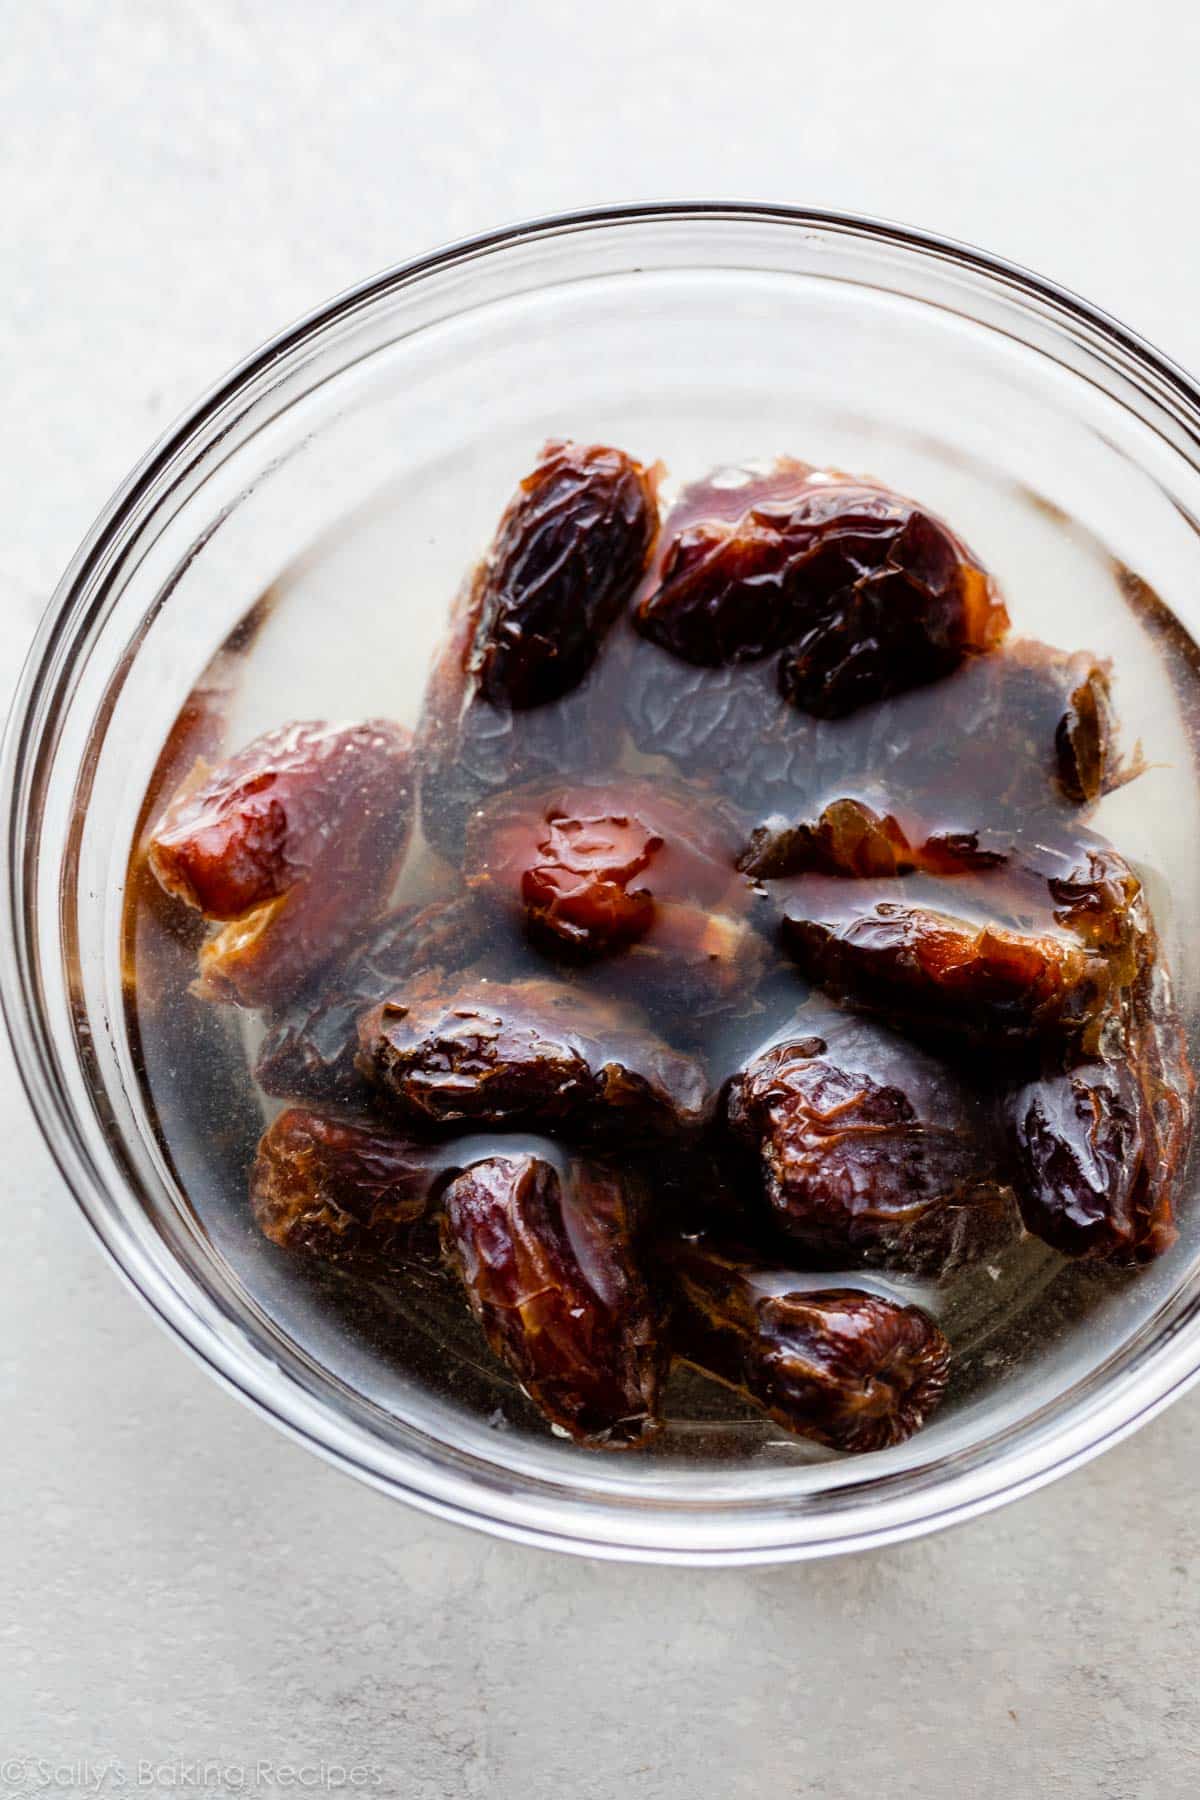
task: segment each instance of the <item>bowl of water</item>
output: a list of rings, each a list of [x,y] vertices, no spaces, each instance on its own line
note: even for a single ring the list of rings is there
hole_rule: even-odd
[[[543,440],[565,437],[624,446],[680,481],[782,455],[872,475],[949,520],[1001,583],[1017,633],[1110,662],[1124,743],[1144,772],[1103,799],[1094,823],[1131,860],[1148,892],[1190,1040],[1199,1022],[1196,739],[1200,616],[1200,396],[1186,375],[1115,322],[1037,277],[967,247],[868,220],[770,207],[711,204],[614,209],[522,225],[382,273],[283,332],[213,389],[141,462],[93,528],[55,595],[23,679],[8,730],[4,1006],[25,1083],[59,1166],[110,1257],[163,1323],[226,1384],[302,1442],[383,1490],[446,1517],[533,1543],[610,1557],[698,1563],[784,1560],[892,1541],[972,1516],[1076,1466],[1156,1412],[1200,1371],[1200,1209],[1188,1171],[1172,1250],[1137,1273],[1068,1262],[1027,1237],[969,1280],[874,1285],[931,1311],[955,1347],[955,1372],[943,1406],[916,1438],[857,1460],[799,1441],[686,1371],[671,1380],[664,1430],[639,1454],[598,1457],[529,1424],[506,1378],[436,1282],[345,1284],[286,1260],[258,1234],[246,1204],[246,1168],[272,1107],[252,1081],[258,1029],[249,1015],[176,1003],[185,949],[131,879],[132,848],[195,753],[224,754],[285,719],[387,717],[414,726],[454,594]]]

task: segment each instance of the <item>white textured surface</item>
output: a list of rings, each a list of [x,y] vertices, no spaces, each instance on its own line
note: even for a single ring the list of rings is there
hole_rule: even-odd
[[[13,1791],[69,1790],[95,1771],[51,1766],[120,1757],[137,1792],[178,1789],[178,1767],[138,1787],[138,1760],[212,1759],[239,1767],[323,1758],[380,1770],[380,1792],[413,1800],[799,1796],[1157,1798],[1195,1793],[1200,1774],[1197,1584],[1200,1395],[1066,1483],[950,1536],[832,1564],[746,1574],[622,1570],[511,1548],[426,1521],[336,1476],[224,1396],[157,1331],[102,1263],[36,1136],[4,1051],[0,1087],[8,1198],[0,1302],[5,1475],[0,1491],[0,1794],[8,1758],[44,1758]],[[1169,0],[1017,0],[987,8],[950,0],[799,1],[621,0],[582,9],[556,0],[317,5],[315,0],[36,2],[6,15],[0,78],[6,173],[0,302],[5,428],[0,456],[0,656],[10,680],[23,641],[88,520],[151,437],[222,369],[285,320],[365,273],[452,236],[551,208],[608,199],[705,194],[840,205],[916,221],[1005,251],[1084,291],[1194,366],[1200,364],[1194,87],[1200,12]]]

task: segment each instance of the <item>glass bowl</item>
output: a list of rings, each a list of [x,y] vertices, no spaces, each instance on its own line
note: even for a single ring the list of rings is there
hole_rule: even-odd
[[[681,476],[782,452],[875,474],[947,516],[1005,584],[1019,629],[1113,657],[1128,738],[1142,737],[1151,769],[1104,803],[1101,821],[1148,881],[1189,1022],[1197,1015],[1197,800],[1187,674],[1200,603],[1200,395],[1185,374],[1098,311],[1030,274],[960,245],[868,220],[772,207],[717,204],[620,208],[536,222],[450,248],[366,282],[282,333],[211,391],[135,469],[88,536],[51,602],[8,728],[4,1004],[20,1067],[46,1138],[88,1219],[131,1287],[212,1372],[300,1440],[381,1489],[449,1519],[546,1546],[617,1557],[700,1563],[802,1558],[895,1540],[970,1517],[1075,1466],[1149,1417],[1195,1379],[1200,1361],[1200,1212],[1188,1181],[1178,1246],[1137,1277],[1079,1269],[1030,1246],[951,1304],[959,1367],[944,1410],[906,1446],[852,1460],[799,1445],[706,1388],[672,1401],[672,1427],[646,1455],[588,1454],[525,1422],[482,1355],[414,1301],[400,1318],[360,1311],[294,1275],[246,1219],[243,1159],[262,1119],[248,1091],[149,1050],[126,981],[122,925],[128,862],[149,780],[184,701],[199,681],[220,695],[229,747],[285,717],[385,713],[412,721],[449,599],[545,436],[611,440]]]

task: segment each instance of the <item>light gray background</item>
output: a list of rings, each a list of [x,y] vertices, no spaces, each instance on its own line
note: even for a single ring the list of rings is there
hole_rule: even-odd
[[[0,1757],[106,1760],[213,1758],[242,1765],[312,1758],[374,1765],[384,1793],[418,1800],[801,1796],[1192,1796],[1200,1775],[1197,1578],[1200,1394],[1082,1473],[977,1525],[899,1549],[832,1563],[743,1574],[610,1568],[513,1548],[425,1520],[335,1475],[223,1395],[155,1328],[101,1261],[36,1135],[4,1049],[0,1088],[6,1195],[0,1298],[4,1457],[0,1502]],[[8,681],[57,576],[97,508],[153,436],[219,372],[282,323],[358,277],[445,239],[548,209],[620,198],[731,196],[844,206],[924,224],[1014,255],[1106,305],[1194,368],[1199,365],[1196,80],[1200,11],[1168,0],[1016,0],[976,7],[959,0],[724,0],[508,0],[405,1],[209,0],[67,5],[0,6],[2,436],[0,443],[0,658]],[[83,1771],[31,1769],[26,1785],[80,1783]]]

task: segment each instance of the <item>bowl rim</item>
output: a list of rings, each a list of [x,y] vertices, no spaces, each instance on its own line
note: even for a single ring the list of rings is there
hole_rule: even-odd
[[[986,1467],[996,1472],[947,1504],[938,1485],[909,1499],[904,1516],[857,1528],[845,1514],[816,1535],[801,1535],[802,1515],[795,1515],[797,1537],[786,1542],[673,1546],[579,1533],[504,1516],[374,1469],[333,1440],[327,1412],[306,1396],[272,1387],[123,1235],[105,1204],[109,1192],[82,1145],[69,1099],[53,1076],[50,1034],[25,925],[26,799],[47,759],[45,699],[82,623],[75,615],[88,583],[119,541],[126,520],[176,457],[230,400],[268,369],[356,310],[445,269],[532,241],[618,226],[720,221],[845,232],[884,247],[947,261],[1072,317],[1151,376],[1188,413],[1192,432],[1200,440],[1200,390],[1183,368],[1111,315],[1062,286],[1009,260],[935,232],[847,211],[732,200],[609,204],[543,215],[457,240],[377,272],[303,314],[242,359],[183,412],[137,462],[91,525],[48,602],[14,691],[0,755],[5,814],[0,841],[0,1001],[22,1084],[53,1160],[113,1268],[152,1315],[222,1386],[324,1460],[431,1515],[515,1541],[592,1557],[634,1562],[700,1566],[764,1564],[842,1553],[898,1542],[981,1515],[1076,1469],[1150,1420],[1200,1379],[1200,1323],[1194,1315],[1140,1360],[1136,1381],[1097,1404],[1064,1449],[1056,1433],[1030,1453],[1023,1471],[1006,1476],[1013,1452],[1003,1452]],[[575,1504],[564,1492],[564,1513]]]

